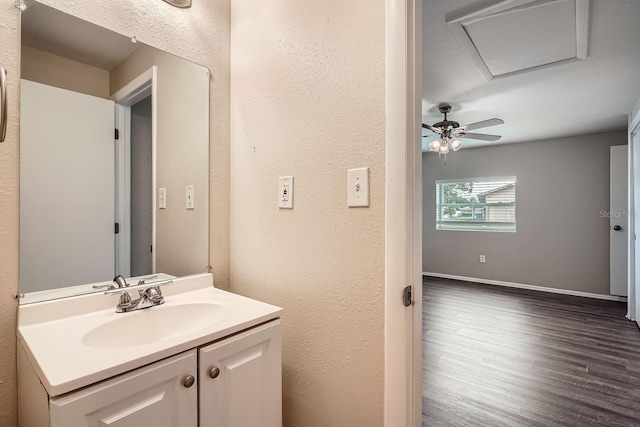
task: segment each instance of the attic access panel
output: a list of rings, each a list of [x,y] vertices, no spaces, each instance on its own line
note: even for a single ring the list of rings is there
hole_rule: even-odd
[[[502,0],[488,7],[447,20],[449,27],[476,64],[486,80],[549,66],[559,63],[586,59],[587,53],[589,0]]]

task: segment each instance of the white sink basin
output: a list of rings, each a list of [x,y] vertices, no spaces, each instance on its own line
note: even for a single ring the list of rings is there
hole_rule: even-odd
[[[93,328],[83,336],[81,341],[83,345],[95,348],[118,348],[142,345],[183,336],[214,325],[227,316],[229,312],[228,307],[221,304],[209,303],[188,303],[172,305],[166,303],[162,305],[131,312],[117,314],[118,318]]]
[[[162,289],[166,301],[163,305],[126,313],[115,313],[118,296],[99,293],[18,306],[18,339],[49,396],[58,396],[193,348],[210,343],[278,317],[283,309],[277,307],[214,288],[212,274],[205,273],[173,279],[173,284]]]

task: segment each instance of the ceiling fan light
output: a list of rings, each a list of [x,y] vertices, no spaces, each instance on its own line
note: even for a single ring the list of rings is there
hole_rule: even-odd
[[[454,152],[459,150],[463,146],[463,142],[458,139],[453,139],[449,142],[451,143],[451,148],[452,148]]]
[[[448,115],[453,108],[447,104],[439,104],[438,109],[445,119],[432,125],[422,124],[422,128],[427,129],[439,136],[438,141],[429,144],[431,150],[440,154],[445,154],[451,151],[457,151],[463,148],[464,142],[457,138],[468,138],[486,141],[497,141],[501,136],[495,135],[472,133],[467,133],[469,131],[480,128],[504,124],[503,119],[493,118],[461,126],[458,121],[448,120]]]

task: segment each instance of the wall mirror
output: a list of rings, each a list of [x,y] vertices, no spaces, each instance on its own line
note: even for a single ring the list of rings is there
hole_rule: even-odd
[[[132,36],[121,35],[31,0],[22,14],[21,30],[20,233],[20,303],[26,303],[98,291],[95,286],[111,282],[114,276],[180,276],[207,271],[209,255],[209,72],[206,68],[139,42]]]

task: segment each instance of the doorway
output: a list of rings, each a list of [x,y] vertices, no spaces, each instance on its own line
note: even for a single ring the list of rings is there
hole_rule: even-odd
[[[156,267],[155,247],[156,233],[156,129],[156,96],[155,92],[156,70],[155,65],[134,79],[113,95],[116,106],[115,122],[117,141],[115,153],[116,173],[116,204],[115,213],[118,232],[116,236],[116,272],[126,277],[142,276],[155,273]]]
[[[152,146],[152,100],[150,96],[131,106],[130,149],[130,238],[131,242],[130,249],[130,276],[141,276],[153,273],[153,234],[152,223],[153,213]]]

